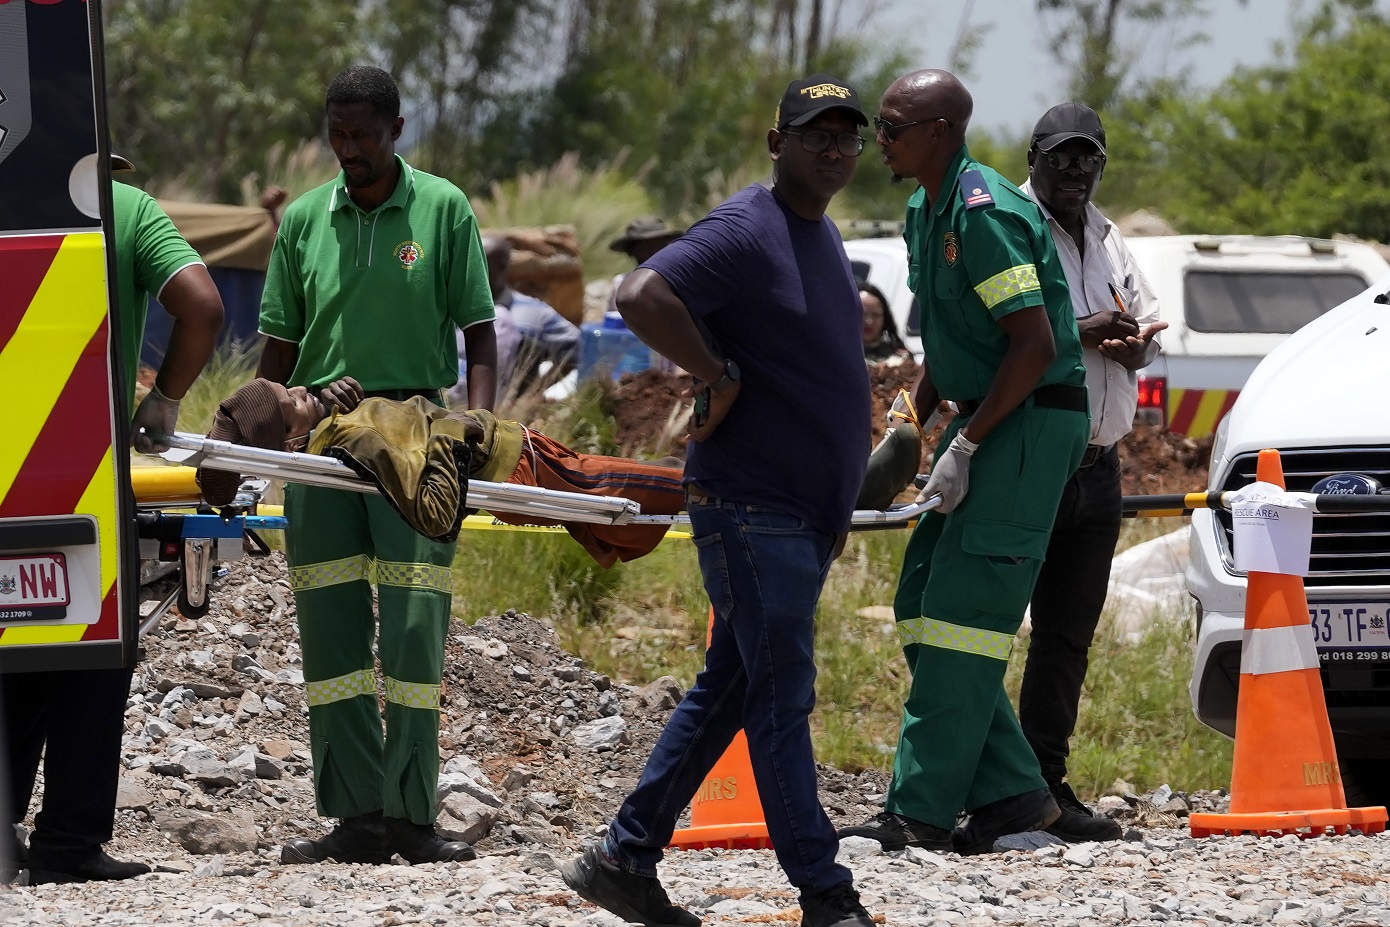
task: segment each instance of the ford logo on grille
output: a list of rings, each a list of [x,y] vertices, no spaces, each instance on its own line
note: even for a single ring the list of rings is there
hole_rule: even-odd
[[[1380,484],[1376,479],[1362,474],[1352,473],[1343,473],[1326,477],[1318,481],[1312,488],[1312,492],[1316,494],[1337,495],[1374,495],[1380,493]]]

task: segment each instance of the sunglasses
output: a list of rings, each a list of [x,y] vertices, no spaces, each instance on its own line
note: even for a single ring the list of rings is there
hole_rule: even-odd
[[[1074,164],[1083,172],[1092,173],[1099,169],[1105,162],[1105,156],[1100,154],[1071,154],[1063,152],[1040,152],[1049,167],[1055,170],[1066,170]]]
[[[953,127],[954,123],[942,116],[895,124],[888,121],[879,116],[875,116],[872,121],[876,133],[881,135],[890,143],[895,141],[902,130],[912,126],[939,121],[945,121],[949,127]]]
[[[812,129],[804,131],[783,130],[782,135],[800,136],[802,148],[809,153],[818,154],[826,152],[834,143],[842,156],[853,157],[862,153],[866,141],[856,133],[846,133],[835,135],[823,130]]]

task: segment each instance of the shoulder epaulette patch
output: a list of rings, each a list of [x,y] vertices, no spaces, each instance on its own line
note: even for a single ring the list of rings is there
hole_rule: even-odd
[[[959,186],[963,202],[968,210],[981,206],[994,204],[994,199],[984,178],[980,171],[972,169],[959,174]]]

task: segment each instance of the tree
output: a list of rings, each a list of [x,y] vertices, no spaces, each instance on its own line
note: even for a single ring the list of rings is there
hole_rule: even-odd
[[[1167,23],[1177,29],[1179,24],[1206,15],[1209,7],[1207,0],[1036,0],[1036,6],[1052,55],[1069,70],[1068,89],[1069,97],[1086,103],[1098,111],[1110,110],[1119,100],[1134,63],[1140,56],[1140,49],[1121,43],[1120,34],[1125,22],[1151,33],[1158,24]],[[1188,32],[1178,38],[1179,47],[1207,41],[1207,36],[1200,32]]]
[[[266,153],[276,146],[291,148],[321,131],[324,89],[334,73],[360,55],[359,4],[350,0],[316,0],[312,3],[278,3],[273,0],[119,0],[109,5],[106,43],[111,129],[115,146],[140,164],[141,178],[180,188],[188,195],[237,203],[243,177],[262,168]]]
[[[1209,94],[1194,98],[1167,88],[1129,102],[1118,119],[1112,119],[1111,160],[1127,166],[1105,189],[1107,202],[1131,206],[1154,205],[1180,229],[1210,233],[1298,234],[1328,237],[1342,232],[1390,242],[1390,65],[1390,20],[1368,3],[1326,4],[1304,23],[1291,62],[1237,73]]]

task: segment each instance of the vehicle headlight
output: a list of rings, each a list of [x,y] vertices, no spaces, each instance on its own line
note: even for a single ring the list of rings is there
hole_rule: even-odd
[[[1214,433],[1209,465],[1208,491],[1214,491],[1219,489],[1218,474],[1224,472],[1224,453],[1228,438],[1230,416],[1228,415],[1221,419]]]

